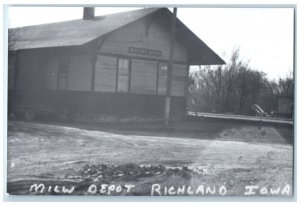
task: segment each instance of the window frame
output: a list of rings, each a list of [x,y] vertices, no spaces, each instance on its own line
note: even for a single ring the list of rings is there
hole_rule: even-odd
[[[116,77],[116,91],[114,92],[119,93],[130,93],[130,88],[131,84],[130,86],[131,80],[131,60],[130,58],[122,57],[118,56],[117,59]],[[120,60],[124,60],[128,62],[127,65],[127,78],[128,76],[127,82],[128,80],[127,85],[127,91],[123,92],[124,91],[119,91],[119,77],[120,69],[125,69],[120,67]]]
[[[116,60],[116,76],[115,91],[112,93],[123,94],[136,94],[131,92],[132,80],[132,61],[134,60],[151,61],[156,63],[157,70],[156,71],[157,75],[156,76],[156,90],[155,94],[142,94],[145,95],[164,96],[167,94],[159,94],[158,90],[159,82],[159,68],[160,64],[166,64],[168,68],[168,60],[164,59],[157,59],[146,57],[134,56],[122,54],[117,54],[102,52],[97,52],[97,58],[100,54],[101,56],[114,57]],[[118,91],[119,73],[119,59],[124,59],[128,60],[128,91],[126,92],[120,92]],[[189,72],[189,65],[187,62],[179,61],[174,61],[174,64],[178,64],[186,67],[185,86],[185,88],[184,95],[180,96],[174,96],[177,97],[186,97],[187,95],[187,79]],[[99,92],[94,89],[92,91],[97,92]],[[93,87],[94,88],[95,88],[95,80]]]
[[[157,60],[151,59],[137,58],[133,57],[132,59],[131,57],[130,66],[130,81],[131,84],[132,75],[132,61],[136,60],[139,61],[143,61],[148,62],[155,63],[156,66],[155,71],[156,69],[155,82],[156,80],[155,85],[155,93],[151,94],[143,93],[133,93],[131,89],[132,87],[132,85],[130,84],[129,87],[130,85],[129,89],[131,94],[140,95],[148,95],[157,96],[158,94],[158,68],[159,62],[160,62],[162,61],[155,59]]]

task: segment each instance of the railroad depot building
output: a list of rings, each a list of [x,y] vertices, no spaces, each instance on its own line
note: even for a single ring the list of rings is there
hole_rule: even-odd
[[[10,113],[34,113],[51,112],[59,114],[102,114],[132,116],[153,116],[164,117],[167,74],[170,51],[170,44],[172,13],[166,8],[148,8],[103,16],[94,16],[94,9],[86,9],[82,19],[27,27],[9,29],[8,87],[9,91],[8,104]],[[183,116],[186,112],[188,75],[190,65],[209,65],[224,64],[224,61],[178,19],[176,19],[176,26],[173,59],[173,66],[171,78],[171,116]]]

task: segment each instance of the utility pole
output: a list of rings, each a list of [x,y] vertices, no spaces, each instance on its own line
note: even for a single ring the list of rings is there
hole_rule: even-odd
[[[173,8],[173,12],[171,26],[171,30],[170,49],[169,58],[167,74],[167,79],[165,103],[165,125],[167,126],[169,125],[170,117],[171,99],[171,89],[172,77],[173,63],[174,45],[175,35],[176,29],[176,25],[177,7]]]

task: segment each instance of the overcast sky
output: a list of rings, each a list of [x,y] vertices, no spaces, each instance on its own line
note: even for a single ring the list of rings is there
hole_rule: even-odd
[[[241,56],[245,61],[249,61],[250,67],[266,73],[270,79],[277,79],[280,77],[286,77],[293,69],[293,24],[293,9],[289,8],[178,8],[177,15],[180,20],[186,25],[211,48],[227,62],[233,49],[240,48]],[[74,19],[78,19],[82,17],[82,8],[77,7],[9,7],[9,28],[55,22]],[[101,15],[136,9],[139,8],[105,8],[96,8],[96,15]]]

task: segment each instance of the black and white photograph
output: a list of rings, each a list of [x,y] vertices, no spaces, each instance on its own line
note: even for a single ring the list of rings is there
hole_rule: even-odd
[[[124,6],[74,5],[55,6],[47,5],[26,6],[8,5],[7,10],[7,75],[7,128],[6,192],[8,196],[52,196],[56,195],[73,196],[139,196],[197,196],[200,201],[202,197],[260,197],[292,199],[295,194],[295,147],[294,143],[295,97],[295,6],[289,5],[256,7],[188,6]]]

